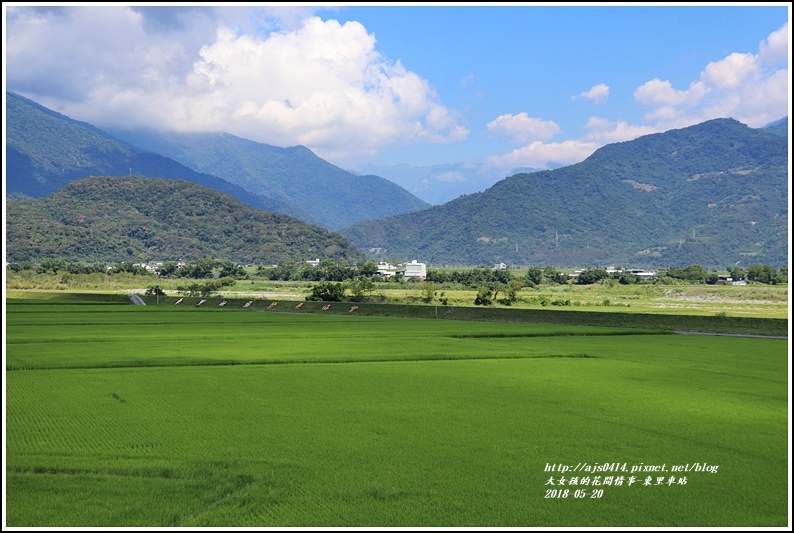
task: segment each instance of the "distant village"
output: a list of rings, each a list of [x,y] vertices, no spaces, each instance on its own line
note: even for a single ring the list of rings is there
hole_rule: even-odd
[[[412,260],[409,262],[394,264],[382,261],[377,264],[377,276],[384,280],[397,279],[423,281],[427,280],[427,264],[416,260]],[[619,278],[627,275],[632,276],[637,280],[653,281],[659,276],[658,271],[635,268],[624,269],[610,266],[602,269],[578,269],[566,275],[568,280],[575,281],[585,272],[589,270],[603,270],[609,278]],[[747,281],[743,279],[735,279],[729,274],[717,274],[714,284],[719,285],[731,284],[736,285],[746,285]],[[134,267],[144,269],[151,274],[158,274],[165,262],[150,262],[148,263],[134,263]],[[504,263],[496,263],[490,269],[494,271],[501,271],[511,269]],[[317,258],[303,262],[309,267],[320,267],[321,259]],[[182,269],[188,265],[185,261],[176,261],[177,269]],[[105,266],[109,272],[115,266],[109,264]],[[11,263],[6,262],[6,269],[13,268]]]

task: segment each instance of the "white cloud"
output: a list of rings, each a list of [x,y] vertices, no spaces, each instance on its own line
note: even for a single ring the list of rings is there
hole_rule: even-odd
[[[531,141],[525,146],[504,154],[488,158],[484,165],[486,169],[507,172],[519,167],[542,168],[578,163],[606,144],[634,139],[642,135],[658,132],[652,126],[634,126],[622,120],[613,121],[600,117],[591,117],[584,127],[586,134],[579,139],[550,143],[539,140]],[[518,115],[503,115],[488,125],[489,129],[502,128],[509,132],[512,128],[521,132],[519,126],[527,123],[526,112]],[[553,128],[549,127],[549,133],[558,129],[557,125],[552,122],[535,120],[542,124],[554,124]],[[545,137],[550,138],[552,134]]]
[[[605,84],[602,83],[594,86],[588,91],[581,93],[577,96],[572,97],[573,100],[582,99],[589,100],[596,104],[605,103],[609,96],[609,87]]]
[[[686,90],[676,90],[670,82],[656,78],[637,88],[634,94],[635,102],[653,108],[642,117],[661,131],[690,125],[712,119],[731,117],[752,127],[759,127],[788,115],[790,98],[788,65],[789,27],[787,23],[760,43],[758,54],[735,52],[718,61],[707,63],[698,80],[693,81]]]
[[[637,102],[644,105],[688,105],[693,106],[700,102],[708,91],[707,87],[701,82],[693,82],[686,91],[675,90],[669,81],[662,81],[658,77],[637,88],[634,93],[634,97]]]
[[[587,133],[583,138],[584,141],[594,143],[600,146],[607,144],[632,140],[638,137],[658,132],[658,130],[651,126],[642,126],[632,125],[624,121],[609,121],[608,119],[600,117],[591,117],[584,127]]]
[[[562,142],[546,143],[539,141],[532,142],[525,146],[502,155],[490,157],[486,164],[488,168],[496,168],[505,171],[520,167],[541,168],[573,164],[584,160],[599,148],[607,144],[631,140],[641,136],[659,132],[652,126],[636,126],[623,121],[613,121],[600,117],[591,117],[584,127],[586,134],[578,140],[567,140]]]
[[[469,135],[454,112],[441,103],[428,81],[378,53],[374,37],[358,22],[323,21],[306,8],[234,8],[175,12],[169,9],[113,7],[68,8],[58,13],[45,13],[32,9],[17,9],[9,22],[7,64],[8,87],[71,117],[101,126],[141,126],[188,131],[222,131],[278,146],[306,145],[325,158],[375,153],[383,145],[401,142],[456,142]]]
[[[584,134],[579,139],[553,143],[543,143],[558,132],[555,122],[529,118],[526,113],[502,116],[487,125],[489,130],[526,144],[524,147],[488,159],[486,166],[507,171],[519,167],[547,168],[551,166],[573,164],[581,161],[606,144],[631,140],[641,136],[689,126],[716,118],[731,117],[751,127],[760,127],[787,115],[790,98],[789,75],[787,66],[781,67],[788,59],[788,22],[759,44],[759,54],[733,53],[718,61],[708,63],[697,80],[692,81],[686,90],[676,90],[670,81],[655,78],[638,87],[633,94],[636,103],[652,108],[642,116],[644,124],[634,125],[622,120],[611,121],[607,118],[592,116],[584,126]],[[603,84],[574,97],[595,99],[600,95],[607,96],[609,88]]]
[[[512,142],[523,143],[527,143],[539,140],[547,140],[553,137],[560,131],[560,127],[554,122],[528,116],[526,112],[522,112],[517,115],[505,114],[498,117],[486,125],[489,131],[509,140]]]
[[[758,70],[757,58],[751,54],[732,53],[721,61],[713,62],[709,63],[701,75],[701,82],[718,89],[737,87],[741,83],[756,74]]]
[[[763,41],[759,45],[759,51],[758,58],[761,64],[765,66],[778,64],[787,62],[789,55],[789,38],[790,30],[788,21],[781,28],[772,33]]]
[[[552,143],[533,142],[528,145],[503,155],[489,157],[485,164],[487,168],[498,168],[507,171],[520,167],[545,168],[551,165],[565,165],[577,163],[591,155],[601,145],[597,143],[578,140],[567,140],[562,142]]]

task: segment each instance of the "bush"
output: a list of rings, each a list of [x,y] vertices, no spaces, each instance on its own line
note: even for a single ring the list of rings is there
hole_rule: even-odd
[[[145,295],[150,296],[152,295],[157,296],[163,296],[166,294],[161,288],[159,285],[153,285],[155,286],[151,286],[146,290]]]
[[[747,279],[749,280],[767,284],[777,284],[781,278],[776,270],[772,267],[768,265],[756,264],[747,268]]]
[[[351,293],[351,299],[354,301],[362,301],[366,298],[367,294],[374,290],[374,284],[372,280],[364,276],[360,276],[355,279],[346,281],[343,286],[348,288]],[[342,295],[344,297],[344,289]]]
[[[343,301],[345,296],[345,290],[343,284],[340,282],[319,282],[313,286],[310,293],[306,298],[308,301]]]
[[[473,303],[476,305],[490,306],[493,302],[492,297],[492,292],[489,288],[485,287],[480,287],[477,295]]]
[[[590,284],[594,284],[600,281],[608,278],[608,273],[603,269],[593,269],[591,270],[585,270],[580,273],[577,279],[577,284],[583,284],[581,285]]]
[[[192,283],[186,286],[177,286],[177,290],[183,295],[191,297],[199,296],[204,297],[210,297],[224,287],[228,286],[232,286],[235,284],[235,280],[229,277],[202,283]]]

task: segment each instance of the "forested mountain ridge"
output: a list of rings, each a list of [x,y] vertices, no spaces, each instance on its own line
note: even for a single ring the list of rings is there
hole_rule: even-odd
[[[92,125],[69,118],[16,94],[6,92],[6,149],[7,153],[5,193],[7,198],[42,198],[59,189],[74,179],[91,176],[112,175],[116,176],[129,175],[185,180],[227,193],[254,208],[284,213],[311,221],[311,217],[301,210],[277,200],[252,192],[221,178],[196,171],[160,154],[145,151],[115,138]]]
[[[787,138],[789,137],[789,130],[788,117],[784,117],[784,118],[774,122],[764,127],[763,130],[769,133],[772,133]]]
[[[310,214],[315,221],[331,229],[338,229],[366,219],[380,218],[428,208],[430,204],[416,197],[395,183],[375,175],[357,175],[342,169],[322,159],[304,146],[281,148],[245,139],[226,133],[184,133],[143,130],[129,131],[114,129],[112,133],[130,143],[163,154],[199,171],[218,176],[248,190],[293,205]]]
[[[486,264],[499,263],[576,267],[608,264],[648,267],[684,266],[695,263],[714,267],[761,262],[781,266],[788,263],[788,139],[729,119],[715,119],[698,125],[604,146],[581,163],[562,168],[508,177],[484,192],[468,195],[417,213],[358,223],[340,232],[370,256],[413,258],[434,264]]]
[[[102,262],[176,260],[194,261],[203,257],[223,259],[245,264],[275,264],[281,261],[304,261],[318,257],[350,262],[364,259],[363,255],[340,235],[283,214],[257,210],[224,193],[186,181],[122,176],[78,178],[44,199],[8,200],[6,217],[7,261],[17,262],[56,258],[78,262]]]

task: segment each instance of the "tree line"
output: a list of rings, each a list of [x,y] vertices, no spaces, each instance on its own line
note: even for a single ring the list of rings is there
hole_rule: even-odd
[[[328,259],[321,260],[318,265],[284,262],[274,266],[257,266],[255,275],[250,274],[243,266],[224,259],[201,258],[193,263],[164,262],[154,270],[147,269],[144,265],[127,261],[112,264],[71,262],[56,258],[33,263],[29,261],[9,263],[6,268],[15,272],[30,270],[40,274],[56,274],[60,273],[81,274],[103,273],[108,275],[121,274],[197,279],[214,278],[229,278],[240,280],[256,278],[277,281],[346,282],[364,278],[375,281],[407,282],[399,274],[390,280],[381,279],[378,275],[378,266],[373,260],[362,264],[348,264]],[[688,282],[708,284],[715,284],[721,279],[718,272],[708,270],[698,263],[684,267],[677,267],[659,271],[654,280],[640,280],[632,274],[623,272],[612,273],[600,268],[582,270],[573,281],[564,271],[551,266],[544,267],[530,266],[522,276],[510,270],[496,270],[485,267],[465,269],[428,269],[425,281],[442,286],[457,286],[473,289],[484,287],[495,288],[499,285],[508,286],[514,281],[521,281],[524,287],[533,287],[543,284],[592,284],[613,278],[623,284]],[[765,264],[756,264],[745,268],[735,266],[726,268],[725,272],[734,280],[745,280],[759,283],[774,284],[788,283],[788,267],[775,268]]]

